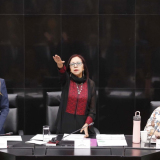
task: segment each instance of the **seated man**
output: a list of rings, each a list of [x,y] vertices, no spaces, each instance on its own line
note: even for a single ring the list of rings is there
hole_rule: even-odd
[[[148,132],[148,136],[152,136],[153,132],[156,138],[160,138],[160,106],[156,108],[153,112],[148,120],[146,125],[144,129],[145,130]]]
[[[9,111],[9,105],[8,96],[5,83],[5,80],[0,78],[0,134],[4,134],[4,131],[3,126]]]

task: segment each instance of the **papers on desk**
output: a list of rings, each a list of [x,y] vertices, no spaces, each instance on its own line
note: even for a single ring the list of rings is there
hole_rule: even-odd
[[[22,141],[22,140],[21,136],[0,136],[0,138],[6,139],[8,141]]]
[[[31,141],[27,141],[24,143],[32,143],[42,145],[42,144],[46,144],[48,142],[44,142],[43,139],[43,134],[38,134],[36,135],[29,140]],[[51,139],[57,136],[58,135],[50,135],[50,139]]]
[[[43,141],[43,134],[39,134],[35,135],[35,136],[30,139],[32,140],[36,140]],[[51,139],[57,136],[58,135],[52,134],[50,135],[50,139]]]
[[[103,134],[97,134],[96,137],[98,146],[127,146],[127,141],[126,143],[125,136],[122,134],[119,135],[115,134],[117,135]],[[62,140],[71,140],[73,141],[87,139],[83,137],[86,135],[82,134],[72,134],[67,137]],[[64,134],[63,138],[64,137],[69,134]]]
[[[85,135],[83,134],[72,134],[70,135],[67,137],[62,139],[64,140],[67,140],[74,141],[74,148],[90,148],[90,138],[84,138]],[[69,134],[64,134],[63,138],[64,137],[68,135]]]
[[[90,148],[90,146],[97,146],[97,140],[96,139],[84,138],[85,135],[83,134],[72,134],[67,137],[62,140],[69,140],[74,141],[74,148]],[[64,134],[63,138],[64,137],[68,135],[69,134]]]
[[[7,140],[3,138],[0,138],[0,148],[7,148]]]
[[[112,140],[124,140],[125,138],[126,137],[122,134],[97,134],[96,137],[97,139],[101,139]]]
[[[127,146],[127,141],[126,143],[125,136],[123,134],[117,135],[103,134],[98,134],[96,135],[97,141],[98,146]]]
[[[82,139],[86,139],[86,138],[84,138],[85,134],[72,134],[62,140],[71,140],[71,141],[75,141],[75,140],[82,140]],[[64,134],[64,136],[63,137],[67,136],[68,134]],[[88,139],[88,138],[87,139]]]

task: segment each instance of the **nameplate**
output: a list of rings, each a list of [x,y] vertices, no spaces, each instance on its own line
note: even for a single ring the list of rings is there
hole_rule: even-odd
[[[90,148],[90,139],[83,139],[79,140],[75,140],[74,144],[74,148]]]
[[[160,139],[156,139],[156,148],[160,148]]]
[[[0,148],[7,148],[7,140],[3,138],[0,138]]]

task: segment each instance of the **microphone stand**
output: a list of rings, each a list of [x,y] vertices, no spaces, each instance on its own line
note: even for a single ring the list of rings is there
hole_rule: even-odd
[[[59,141],[58,142],[57,137],[53,138],[52,139],[50,142],[57,144],[61,141],[63,141],[61,140],[69,136],[70,135],[75,133],[81,130],[82,129],[83,129],[94,124],[94,122],[91,123],[87,126],[81,128],[65,136]]]
[[[160,122],[159,120],[158,124],[155,129],[151,136],[151,138],[149,140],[149,148],[151,144],[152,135],[153,136],[158,127],[160,123]]]

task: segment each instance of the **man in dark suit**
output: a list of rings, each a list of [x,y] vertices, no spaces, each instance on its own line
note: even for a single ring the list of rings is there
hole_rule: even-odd
[[[4,132],[3,126],[9,111],[9,105],[8,96],[5,83],[5,80],[0,78],[0,134],[3,134]]]

